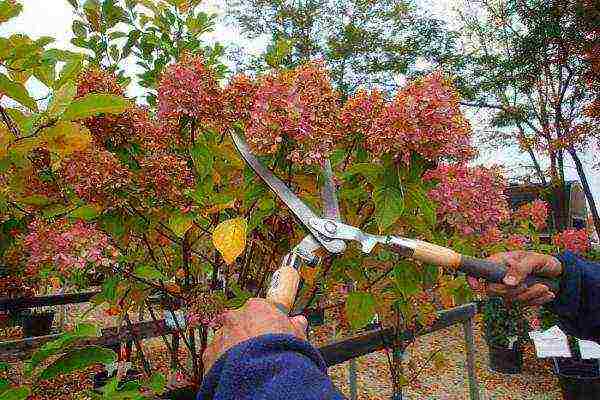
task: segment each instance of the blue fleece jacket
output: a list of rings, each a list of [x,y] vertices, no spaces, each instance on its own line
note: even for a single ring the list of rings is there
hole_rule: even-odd
[[[600,342],[600,264],[587,261],[570,252],[566,252],[558,256],[564,267],[559,295],[554,302],[550,303],[548,307],[555,312],[560,320],[562,329],[567,333],[582,339],[587,339]]]
[[[307,342],[298,339],[290,335],[270,334],[251,339],[240,344],[227,351],[213,366],[205,378],[197,400],[322,400],[326,399],[337,400],[345,399],[334,387],[326,372],[326,365],[319,352]]]
[[[336,390],[327,375],[325,363],[318,351],[308,343],[289,335],[274,334],[261,336],[244,342],[231,349],[216,362],[205,378],[197,400],[306,400],[343,399],[342,395]],[[600,340],[600,265],[581,259],[568,251],[558,257],[564,265],[560,294],[549,306],[560,317],[562,328],[568,333],[583,339]]]

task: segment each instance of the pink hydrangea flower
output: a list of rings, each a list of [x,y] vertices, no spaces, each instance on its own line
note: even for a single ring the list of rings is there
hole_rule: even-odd
[[[560,232],[553,236],[553,243],[561,249],[571,251],[577,253],[586,253],[590,248],[590,241],[588,233],[584,229],[580,230],[571,229],[567,229],[562,232]]]
[[[470,167],[463,164],[442,164],[438,168],[427,171],[424,175],[425,180],[438,182],[436,186],[429,191],[428,195],[437,205],[438,220],[446,224],[460,234],[467,235],[477,234],[490,235],[484,240],[492,240],[498,236],[498,231],[492,229],[496,228],[503,222],[507,220],[509,213],[507,198],[505,194],[506,182],[498,168]]]

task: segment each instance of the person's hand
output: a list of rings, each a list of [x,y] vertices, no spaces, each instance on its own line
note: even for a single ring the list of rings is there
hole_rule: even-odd
[[[219,357],[236,345],[251,338],[267,334],[290,334],[302,339],[306,339],[306,331],[308,323],[305,317],[301,315],[290,318],[277,309],[274,305],[264,299],[254,298],[247,300],[244,306],[237,310],[228,311],[221,315],[219,319],[221,326],[217,331],[212,341],[204,353],[203,357],[205,373],[209,370]]]
[[[555,295],[546,284],[538,283],[526,288],[523,283],[527,276],[532,275],[550,278],[556,278],[562,274],[562,266],[559,260],[552,256],[528,251],[512,251],[494,254],[487,259],[507,266],[507,273],[502,284],[489,283],[486,289],[487,295],[495,295],[503,297],[506,301],[519,301],[529,305],[541,305],[554,300]],[[474,289],[480,289],[483,285],[476,278],[468,277],[468,283]]]

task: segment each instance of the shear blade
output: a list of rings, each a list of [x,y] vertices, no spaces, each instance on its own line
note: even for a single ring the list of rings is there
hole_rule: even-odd
[[[331,239],[322,235],[309,225],[312,218],[319,218],[310,208],[287,187],[287,185],[278,178],[270,171],[252,154],[244,141],[235,132],[231,131],[230,133],[234,144],[239,152],[247,163],[254,171],[267,185],[286,205],[290,210],[322,246],[330,253],[336,254],[344,251],[346,246],[343,240],[337,239]]]

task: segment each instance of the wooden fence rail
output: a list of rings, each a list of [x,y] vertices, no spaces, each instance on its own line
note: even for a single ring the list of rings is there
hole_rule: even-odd
[[[99,293],[98,291],[91,291],[89,292],[74,293],[66,294],[45,296],[33,297],[11,298],[0,298],[0,311],[12,311],[38,307],[63,305],[89,302],[95,295]]]
[[[459,324],[463,325],[465,336],[466,352],[466,367],[468,376],[470,400],[479,400],[479,389],[474,364],[475,352],[472,323],[473,317],[479,312],[480,304],[470,303],[455,308],[439,312],[438,317],[433,326],[425,329],[405,331],[400,334],[403,339],[408,340]],[[397,331],[393,328],[369,330],[338,341],[318,347],[328,367],[389,347],[398,336]],[[169,335],[178,332],[166,326],[163,320],[132,323],[131,329],[125,326],[104,328],[100,337],[88,339],[80,343],[81,346],[92,345],[109,346],[128,341],[154,338],[163,335]],[[41,297],[26,299],[0,299],[0,310],[15,309],[22,309],[41,306],[60,305],[85,302],[92,298],[97,292],[82,293]],[[26,359],[45,343],[58,338],[58,334],[0,342],[0,361],[10,361]]]

